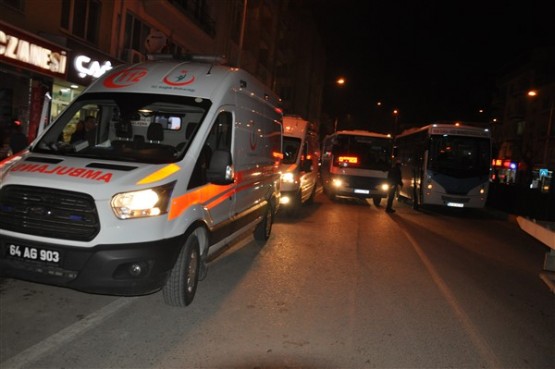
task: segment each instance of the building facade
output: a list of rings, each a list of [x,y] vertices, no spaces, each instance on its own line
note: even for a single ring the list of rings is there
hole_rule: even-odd
[[[0,129],[7,128],[15,118],[20,121],[30,141],[35,138],[40,122],[49,123],[98,76],[117,65],[145,60],[151,53],[170,53],[175,55],[198,54],[221,56],[232,66],[239,66],[254,75],[283,98],[285,113],[299,114],[317,121],[320,115],[325,56],[315,25],[307,20],[301,1],[277,0],[15,0],[0,0]]]
[[[496,144],[496,160],[493,167],[500,175],[499,181],[509,184],[518,184],[548,192],[555,182],[552,180],[555,167],[555,125],[554,121],[555,93],[555,52],[552,48],[536,50],[512,66],[498,82],[498,89],[500,93],[497,102],[502,118],[492,124],[493,133]]]

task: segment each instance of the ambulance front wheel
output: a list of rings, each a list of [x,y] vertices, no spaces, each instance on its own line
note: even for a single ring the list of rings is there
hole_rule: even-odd
[[[200,243],[203,238],[204,229],[198,228],[188,235],[167,281],[163,289],[163,295],[165,303],[172,306],[185,307],[189,305],[193,300],[195,295],[199,279],[200,265]]]
[[[269,202],[265,208],[263,218],[261,222],[256,226],[254,233],[254,239],[260,244],[265,243],[269,238],[271,233],[273,222],[273,211],[272,207]]]

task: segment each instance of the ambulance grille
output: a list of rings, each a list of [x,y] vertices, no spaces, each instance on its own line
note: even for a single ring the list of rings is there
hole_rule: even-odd
[[[9,185],[0,190],[0,228],[11,231],[39,236],[61,239],[80,241],[90,241],[98,234],[100,227],[98,216],[93,198],[89,195],[77,192],[29,186]]]

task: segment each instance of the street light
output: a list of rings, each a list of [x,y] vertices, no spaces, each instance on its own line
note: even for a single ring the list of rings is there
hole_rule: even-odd
[[[393,112],[394,118],[393,135],[395,137],[397,133],[398,121],[399,114],[399,110],[398,109],[394,109]]]
[[[336,80],[336,85],[341,88],[342,87],[344,87],[346,80],[345,78],[340,76]],[[338,125],[338,121],[339,117],[337,111],[335,115],[334,128],[334,132],[338,131],[337,130]]]
[[[552,98],[551,101],[548,118],[547,125],[546,136],[544,144],[543,157],[543,164],[547,167],[548,163],[549,151],[549,145],[552,127],[554,108],[555,102]],[[529,90],[527,94],[530,97],[535,97],[539,94],[537,90]]]

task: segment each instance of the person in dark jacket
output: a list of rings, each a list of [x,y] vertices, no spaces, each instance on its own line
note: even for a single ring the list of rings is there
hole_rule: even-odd
[[[22,125],[19,120],[15,120],[12,126],[12,132],[10,138],[10,145],[13,155],[27,148],[28,144],[27,137],[22,131]]]
[[[399,185],[402,187],[401,166],[400,162],[397,160],[388,173],[388,180],[390,187],[388,195],[387,204],[385,211],[389,213],[392,213],[396,211],[392,207],[393,201],[397,191]]]

